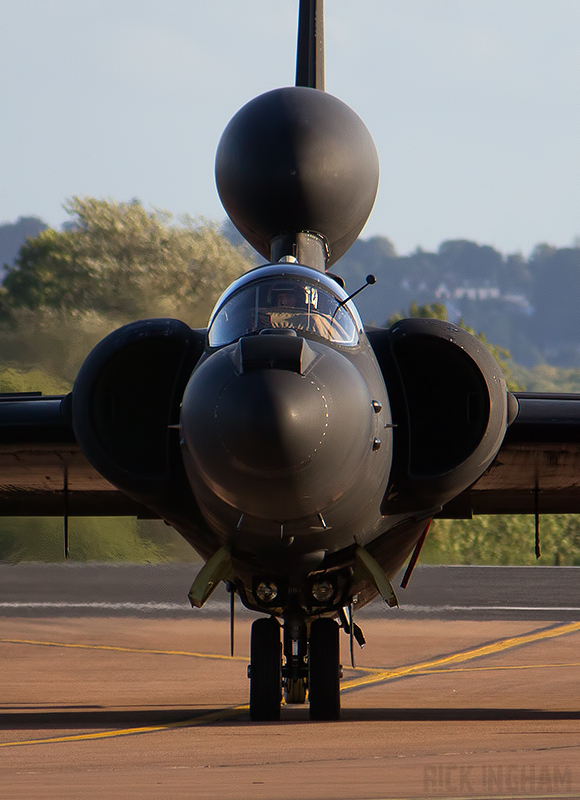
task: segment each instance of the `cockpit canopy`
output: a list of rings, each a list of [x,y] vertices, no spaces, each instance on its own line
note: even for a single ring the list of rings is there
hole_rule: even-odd
[[[234,284],[220,299],[211,317],[208,334],[210,346],[215,347],[231,343],[243,336],[267,330],[285,329],[314,335],[343,346],[355,346],[359,341],[360,320],[345,301],[347,294],[329,277],[300,266],[273,265],[253,271]]]

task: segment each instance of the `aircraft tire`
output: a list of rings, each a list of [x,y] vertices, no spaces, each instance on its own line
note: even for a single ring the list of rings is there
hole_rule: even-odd
[[[250,685],[250,718],[254,721],[271,721],[280,719],[281,690],[281,652],[280,625],[274,617],[257,619],[253,622],[251,632]]]
[[[310,718],[314,720],[338,720],[340,716],[340,664],[339,629],[337,623],[333,619],[323,618],[314,621],[311,626],[309,645],[309,682]]]

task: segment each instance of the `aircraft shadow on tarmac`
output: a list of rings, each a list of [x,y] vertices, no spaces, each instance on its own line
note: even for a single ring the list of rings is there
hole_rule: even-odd
[[[146,727],[152,725],[163,725],[191,720],[198,716],[221,710],[195,706],[174,708],[142,708],[113,710],[101,707],[65,706],[43,710],[39,709],[31,710],[27,707],[20,710],[14,707],[0,706],[0,730],[45,729],[121,728],[134,727]]]
[[[56,710],[12,710],[8,713],[0,713],[0,730],[68,729],[146,727],[152,725],[164,725],[183,722],[223,710],[196,707],[164,709],[152,709],[146,708],[114,710],[91,707],[74,707],[66,706]],[[580,709],[568,710],[552,710],[528,708],[345,708],[342,712],[342,721],[347,722],[395,722],[514,721],[549,720],[580,720]],[[283,707],[283,717],[287,723],[300,723],[308,721],[308,706]],[[240,726],[248,723],[247,716],[220,719],[220,726]]]

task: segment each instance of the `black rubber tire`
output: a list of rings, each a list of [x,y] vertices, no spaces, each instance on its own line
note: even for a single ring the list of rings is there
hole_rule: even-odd
[[[310,718],[314,720],[340,720],[340,663],[339,629],[337,624],[333,619],[323,618],[314,621],[311,626],[309,644],[309,682]]]
[[[280,719],[281,690],[281,649],[280,626],[275,617],[258,619],[253,622],[251,632],[250,685],[250,718],[255,721],[271,721]]]

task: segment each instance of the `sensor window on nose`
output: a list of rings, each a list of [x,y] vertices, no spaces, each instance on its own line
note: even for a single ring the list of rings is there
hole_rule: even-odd
[[[304,375],[315,359],[316,355],[310,347],[305,339],[295,336],[289,336],[284,333],[276,335],[275,330],[267,330],[268,336],[249,336],[241,338],[232,355],[235,365],[239,372],[244,373],[261,369],[279,369],[292,371]]]

